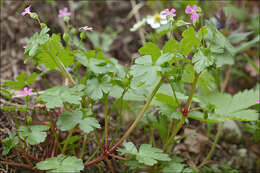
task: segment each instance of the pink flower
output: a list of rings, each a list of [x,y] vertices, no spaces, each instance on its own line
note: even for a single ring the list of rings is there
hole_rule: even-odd
[[[193,5],[192,9],[190,5],[188,5],[185,10],[186,15],[187,14],[191,14],[190,19],[193,21],[199,18],[199,16],[197,12],[196,14],[197,6],[198,5]]]
[[[256,103],[260,104],[260,99],[256,101],[258,102]]]
[[[80,27],[79,30],[92,31],[93,31],[93,28],[88,26],[83,26],[85,27]]]
[[[170,11],[168,8],[166,9],[165,10],[161,12],[161,15],[167,18],[170,16],[174,17],[175,15],[176,17],[175,11],[176,11],[173,7]]]
[[[25,97],[29,95],[32,95],[33,93],[31,88],[29,89],[26,87],[24,87],[24,90],[21,90],[17,92]]]
[[[67,16],[71,16],[71,13],[67,11],[69,10],[66,8],[59,10],[59,12],[58,17],[61,18]]]
[[[26,16],[24,15],[29,14],[30,16],[31,12],[30,11],[31,5],[26,8],[25,9],[21,14],[22,16]]]

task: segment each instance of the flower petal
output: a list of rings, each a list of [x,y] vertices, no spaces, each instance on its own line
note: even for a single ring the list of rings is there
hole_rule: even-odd
[[[185,10],[186,15],[187,14],[191,14],[192,10],[191,6],[189,5],[188,5]]]
[[[197,8],[197,5],[195,3],[192,8],[192,10],[196,12]]]

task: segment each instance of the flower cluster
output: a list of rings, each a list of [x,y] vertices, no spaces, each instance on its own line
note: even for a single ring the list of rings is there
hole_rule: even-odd
[[[93,31],[93,28],[88,26],[83,26],[85,27],[80,27],[79,30],[89,31]]]
[[[159,14],[158,13],[152,16],[148,16],[148,17],[143,19],[142,21],[138,21],[130,30],[131,31],[135,31],[139,29],[141,27],[146,23],[150,25],[151,27],[155,29],[160,27],[160,26],[168,23],[168,21],[173,20],[173,19],[176,15],[176,11],[174,8],[170,9],[168,8],[164,10]],[[193,5],[192,7],[189,5],[188,5],[185,10],[186,15],[187,14],[190,14],[190,18],[192,21],[193,22],[199,18],[199,14],[197,12],[197,5]]]
[[[185,10],[186,15],[187,14],[191,14],[190,18],[193,22],[194,21],[199,18],[199,16],[197,12],[196,13],[197,9],[197,5],[193,5],[193,7],[192,7],[189,5],[188,5]]]
[[[30,16],[31,12],[30,11],[31,5],[26,8],[25,9],[21,14],[22,16],[26,16],[24,15],[29,14]]]
[[[58,17],[61,18],[65,17],[66,15],[67,17],[71,16],[71,13],[67,11],[69,10],[66,8],[62,9],[60,9],[59,12]]]
[[[20,94],[24,96],[25,97],[33,94],[31,87],[29,90],[27,87],[24,87],[24,89],[17,92]]]

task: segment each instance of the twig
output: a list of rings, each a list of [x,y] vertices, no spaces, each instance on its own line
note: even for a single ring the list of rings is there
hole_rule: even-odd
[[[225,78],[221,89],[221,92],[224,92],[228,83],[230,77],[230,73],[232,68],[233,67],[229,66],[228,69],[225,74]]]
[[[13,162],[1,161],[0,162],[1,163],[13,166],[26,168],[31,170],[35,170],[32,166],[25,164],[17,163]]]
[[[142,28],[141,27],[138,31],[142,44],[146,43],[145,42],[144,29]],[[141,20],[140,17],[138,10],[134,13],[134,14],[136,21],[139,22]],[[136,7],[136,1],[134,0],[129,1],[131,2],[131,5],[133,9]]]

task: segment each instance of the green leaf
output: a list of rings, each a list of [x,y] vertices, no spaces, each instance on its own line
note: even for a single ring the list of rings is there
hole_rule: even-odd
[[[174,40],[169,40],[164,44],[163,49],[163,53],[175,53],[180,49],[180,45],[179,45],[178,41]]]
[[[225,52],[224,54],[214,54],[214,56],[216,59],[216,65],[218,66],[229,65],[233,65],[234,63],[234,58],[231,54],[226,51]]]
[[[208,29],[207,26],[204,26],[200,28],[198,32],[198,36],[201,41],[203,38],[203,36],[204,38],[207,33],[208,33]]]
[[[231,113],[227,116],[229,119],[241,121],[254,121],[259,120],[259,115],[257,111],[252,109],[246,109],[248,110],[243,110],[236,112]]]
[[[210,93],[215,91],[216,87],[215,86],[215,80],[213,76],[207,71],[203,71],[200,76],[198,82],[198,86],[204,95],[206,95],[210,94]]]
[[[171,160],[167,154],[164,154],[162,150],[151,146],[150,144],[142,144],[139,149],[139,152],[136,158],[140,163],[143,163],[147,165],[151,166],[157,163],[157,160],[162,161],[169,161]]]
[[[138,154],[138,151],[134,144],[131,142],[125,142],[123,143],[124,149],[119,148],[118,151],[123,152],[121,153],[136,155]]]
[[[235,52],[236,54],[241,52],[251,47],[260,41],[260,35],[257,35],[253,40],[243,43],[239,46],[235,48]]]
[[[172,173],[176,172],[177,173],[181,173],[183,170],[185,165],[180,163],[172,162],[168,165],[168,166],[163,169],[163,173]]]
[[[135,156],[139,163],[142,163],[146,165],[151,166],[157,163],[158,159],[160,161],[169,161],[171,160],[167,154],[164,154],[162,150],[157,148],[152,147],[150,144],[142,144],[139,149],[139,153],[132,142],[129,142],[123,146],[125,146],[125,149],[118,149],[118,151],[128,154],[136,155]]]
[[[9,136],[9,137],[6,138],[1,141],[5,144],[3,144],[3,149],[2,154],[3,156],[7,155],[12,148],[15,147],[17,142],[18,142],[18,138],[15,133],[11,133]]]
[[[67,86],[57,86],[44,91],[44,92],[40,97],[41,100],[42,98],[42,101],[46,102],[46,107],[49,109],[56,108],[54,107],[59,107],[65,102],[72,104],[80,104],[81,100],[81,97],[85,94],[81,91],[85,88],[84,85],[78,85],[71,88],[70,88]]]
[[[39,51],[38,49],[39,45],[43,44],[48,41],[49,37],[49,34],[46,33],[50,30],[48,27],[44,27],[41,31],[39,35],[37,32],[29,39],[27,47],[25,49],[25,54],[31,57],[34,57],[37,53]]]
[[[236,32],[232,32],[228,37],[228,38],[231,43],[238,43],[246,39],[249,35],[253,33],[253,31],[249,32],[244,32],[240,33]]]
[[[73,156],[66,156],[61,154],[56,157],[49,158],[36,164],[36,168],[40,170],[44,170],[49,171],[46,173],[61,172],[79,172],[83,170],[84,168],[83,161]]]
[[[238,93],[232,97],[232,96],[228,94],[218,93],[213,93],[209,95],[200,97],[202,102],[200,106],[204,107],[209,104],[211,104],[215,106],[215,114],[222,117],[227,120],[228,119],[244,121],[253,121],[258,120],[258,115],[256,111],[247,109],[248,108],[253,105],[257,104],[257,100],[259,96],[259,91],[255,90],[245,90],[241,92]]]
[[[99,99],[103,98],[104,93],[108,94],[111,90],[112,88],[112,84],[110,82],[110,77],[106,76],[104,76],[100,79],[94,78],[87,81],[87,86],[85,92],[90,95],[91,98],[95,100],[99,100]]]
[[[194,68],[198,73],[202,72],[205,69],[210,66],[214,63],[215,58],[214,58],[209,52],[206,56],[202,50],[199,50],[194,56],[192,59],[192,63],[195,63]]]
[[[135,60],[135,65],[132,66],[130,72],[130,74],[134,76],[135,77],[140,77],[140,79],[139,83],[143,82],[144,83],[147,85],[152,85],[157,81],[158,77],[158,71],[161,71],[161,68],[162,67],[153,65],[152,58],[150,55],[146,55],[141,57]]]
[[[156,64],[156,65],[160,66],[160,65],[164,64],[164,63],[169,61],[173,59],[172,58],[175,56],[173,54],[165,53],[163,54],[157,59]]]
[[[16,77],[16,81],[6,81],[5,80],[4,85],[9,87],[9,88],[17,90],[21,90],[23,87],[28,86],[35,82],[36,79],[39,75],[37,73],[33,73],[29,76],[26,75],[26,72],[25,72],[23,73],[22,73]]]
[[[59,126],[62,131],[63,131],[71,130],[73,128],[81,121],[82,117],[82,112],[78,110],[75,110],[71,112],[65,112],[60,116],[59,117],[58,122],[57,120],[57,125]]]
[[[229,53],[233,56],[236,52],[234,51],[236,51],[234,47],[233,47],[229,41],[222,33],[218,31],[214,25],[208,21],[207,26],[210,32],[211,36],[210,40],[211,39],[215,39],[216,45],[222,47],[226,48]]]
[[[138,51],[140,54],[145,55],[151,55],[152,61],[154,63],[155,63],[157,59],[161,56],[161,51],[159,47],[153,43],[152,42],[148,42],[144,44],[143,47],[141,47]]]
[[[184,71],[182,77],[182,81],[186,83],[192,83],[194,79],[194,66],[189,64],[185,66]]]
[[[45,131],[49,129],[49,126],[39,125],[32,125],[30,126],[20,126],[19,128],[19,132],[21,136],[25,138],[25,141],[32,145],[38,144],[44,141],[47,135]]]
[[[39,64],[44,64],[47,68],[51,69],[55,69],[58,65],[57,64],[61,62],[64,66],[72,65],[73,63],[73,56],[71,52],[68,48],[64,48],[61,42],[61,40],[60,35],[52,34],[52,37],[46,42],[42,45],[39,47],[43,50],[36,56],[39,58]]]
[[[81,130],[82,130],[86,133],[90,133],[92,131],[96,128],[101,128],[100,124],[99,123],[96,118],[92,117],[89,117],[85,118],[79,122],[80,124],[79,126]]]
[[[63,131],[71,130],[73,128],[78,124],[79,124],[80,129],[84,131],[85,133],[89,133],[95,129],[93,128],[100,128],[99,122],[93,117],[87,117],[83,116],[82,112],[79,110],[75,110],[71,112],[64,112],[59,118],[57,122],[57,125],[61,127],[59,128]]]
[[[91,31],[93,32],[88,32],[87,36],[91,42],[94,46],[96,48],[98,48],[105,52],[109,51],[111,45],[115,39],[117,35],[117,32],[112,32],[107,31],[103,33],[95,32],[97,31]]]
[[[200,40],[196,35],[195,31],[193,27],[189,27],[189,28],[185,30],[182,34],[183,38],[181,41],[180,46],[182,50],[183,55],[187,56],[193,49],[197,48],[200,44]]]

